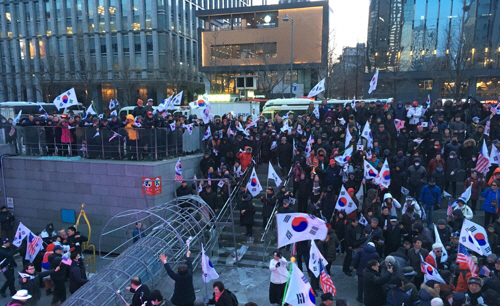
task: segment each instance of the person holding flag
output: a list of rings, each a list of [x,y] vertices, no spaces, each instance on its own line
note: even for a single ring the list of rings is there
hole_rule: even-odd
[[[39,301],[41,297],[40,286],[40,282],[41,284],[43,278],[52,274],[60,270],[60,267],[56,267],[54,270],[50,270],[38,273],[35,269],[34,264],[30,263],[24,265],[22,272],[18,272],[20,278],[21,288],[27,290],[32,297],[26,305],[36,305]]]
[[[289,272],[287,268],[287,261],[278,250],[273,252],[273,257],[270,261],[269,268],[271,272],[269,294],[269,301],[272,306],[281,306],[281,305],[285,291],[286,284],[289,276]]]
[[[168,262],[168,258],[165,254],[161,254],[159,258],[163,264],[166,271],[170,278],[174,279],[174,291],[171,300],[172,304],[177,306],[192,305],[196,301],[196,296],[193,284],[193,271],[192,260],[190,257],[191,253],[192,252],[188,250],[186,254],[186,260],[185,264],[179,264],[177,268],[177,274],[173,271]],[[204,256],[204,253],[201,255]]]
[[[4,284],[0,289],[0,295],[5,298],[6,296],[5,292],[8,286],[11,295],[14,295],[16,292],[14,283],[15,281],[14,270],[17,266],[16,262],[13,257],[16,252],[11,250],[11,241],[7,238],[2,239],[2,245],[0,249],[0,260],[3,260],[0,264],[0,268],[1,268],[6,280]]]

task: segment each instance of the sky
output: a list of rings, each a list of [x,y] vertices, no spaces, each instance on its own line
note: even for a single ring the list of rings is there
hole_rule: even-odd
[[[343,47],[346,46],[354,47],[358,42],[361,43],[366,42],[368,23],[369,0],[329,0],[330,6],[330,30],[334,36],[334,51],[337,58],[340,54],[341,55]],[[275,4],[279,3],[279,0],[268,0],[267,4]],[[262,0],[254,0],[254,4],[256,5],[260,4]]]

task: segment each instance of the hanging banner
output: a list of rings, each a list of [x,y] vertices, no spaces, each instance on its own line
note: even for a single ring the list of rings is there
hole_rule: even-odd
[[[161,182],[162,176],[157,176],[159,177],[147,178],[142,178],[143,183],[142,186],[142,194],[148,196],[153,196],[157,195],[162,194],[162,180]]]

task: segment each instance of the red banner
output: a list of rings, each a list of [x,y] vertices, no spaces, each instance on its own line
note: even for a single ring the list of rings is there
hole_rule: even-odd
[[[161,176],[157,176],[159,177],[147,178],[142,178],[143,182],[142,187],[142,194],[148,196],[153,196],[158,195],[162,193],[162,185]]]

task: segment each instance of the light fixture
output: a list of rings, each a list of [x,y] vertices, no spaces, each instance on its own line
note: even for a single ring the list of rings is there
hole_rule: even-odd
[[[435,56],[437,54],[437,50],[434,50],[433,53]]]
[[[475,48],[472,48],[471,51],[473,55],[475,52]]]
[[[410,56],[413,56],[413,50],[410,51]]]
[[[264,22],[266,23],[270,23],[271,21],[271,16],[270,15],[266,15],[264,18]]]
[[[446,52],[446,54],[449,54],[449,49],[447,49]]]
[[[485,52],[489,52],[487,51],[489,50],[487,46],[485,49]]]
[[[378,56],[378,52],[375,52],[375,56]]]
[[[421,53],[423,55],[425,55],[426,51],[424,50],[422,50]]]

